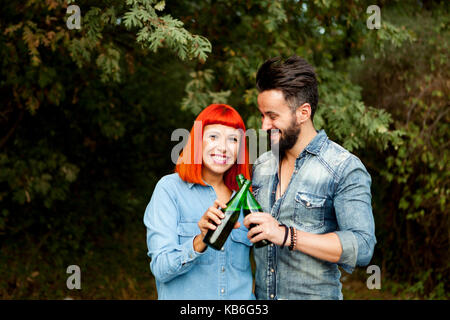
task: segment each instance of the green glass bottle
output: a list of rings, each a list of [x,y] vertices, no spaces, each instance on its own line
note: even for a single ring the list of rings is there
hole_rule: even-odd
[[[250,181],[246,181],[239,190],[227,204],[226,203],[227,207],[225,209],[221,209],[225,216],[215,230],[208,230],[208,231],[203,240],[205,244],[219,251],[223,246],[232,230],[235,224],[238,220],[241,212],[242,205],[246,198],[246,195],[250,185]]]
[[[243,211],[244,216],[254,212],[263,212],[262,208],[253,195],[250,191],[247,191],[246,201],[244,201],[243,205],[244,213]],[[254,244],[255,247],[258,248],[265,246],[271,243],[271,242],[265,239],[262,240]],[[240,174],[236,176],[236,178],[239,188],[246,181],[245,177],[241,174]],[[251,224],[250,229],[256,226],[255,224]]]

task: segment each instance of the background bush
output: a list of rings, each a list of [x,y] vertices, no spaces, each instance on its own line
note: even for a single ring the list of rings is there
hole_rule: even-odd
[[[63,298],[68,294],[82,298],[155,298],[154,284],[149,271],[142,217],[155,184],[161,176],[174,170],[169,154],[177,141],[171,141],[171,132],[177,128],[190,129],[196,114],[211,103],[228,103],[237,108],[251,129],[260,127],[256,104],[255,76],[259,65],[269,57],[300,55],[315,65],[319,80],[320,99],[315,125],[326,130],[329,137],[360,157],[372,175],[373,204],[378,242],[372,263],[380,266],[385,280],[398,282],[403,290],[423,298],[448,298],[449,258],[448,158],[449,90],[448,40],[449,10],[447,1],[379,1],[381,12],[381,30],[369,30],[366,25],[368,1],[190,1],[115,0],[87,1],[30,0],[26,2],[12,1],[3,4],[1,13],[0,54],[1,67],[0,90],[0,298]],[[69,293],[65,286],[67,265],[81,265],[83,290]],[[81,30],[68,30],[66,8],[72,2],[81,8]],[[397,291],[395,284],[389,284],[391,291]]]

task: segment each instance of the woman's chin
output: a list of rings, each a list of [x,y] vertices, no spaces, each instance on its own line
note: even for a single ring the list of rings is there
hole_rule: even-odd
[[[224,174],[227,170],[231,168],[233,164],[223,163],[212,162],[207,164],[208,169],[213,173],[218,174]]]

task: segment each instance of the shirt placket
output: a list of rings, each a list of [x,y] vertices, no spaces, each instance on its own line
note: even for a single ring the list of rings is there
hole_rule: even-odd
[[[227,272],[228,274],[227,257],[225,247],[229,245],[228,240],[224,245],[219,252],[218,257],[219,257],[217,261],[213,262],[218,268],[218,277],[217,275],[218,283],[218,299],[223,300],[227,299],[228,295],[228,289]],[[217,196],[212,186],[209,186],[210,190],[211,204],[216,200]],[[214,250],[209,248],[206,250]],[[234,191],[233,194],[234,196]]]
[[[267,280],[267,294],[268,298],[273,300],[277,299],[277,278],[276,280],[277,270],[278,267],[277,262],[278,248],[272,244],[268,247]],[[276,200],[276,191],[278,184],[278,172],[274,176],[272,187],[270,203],[272,206],[271,214],[274,218],[278,220],[280,213],[281,205],[284,198],[288,196],[289,188],[292,181],[290,181],[288,187],[285,191],[282,197]],[[304,158],[305,153],[304,150],[296,161],[294,170],[293,175],[297,174],[304,161],[305,157]]]
[[[267,297],[272,300],[276,299],[276,280],[277,282],[276,275],[276,268],[277,270],[276,261],[276,256],[277,254],[276,247],[272,242],[268,247],[268,252],[267,256],[268,260],[267,267]],[[273,180],[270,203],[272,208],[271,215],[276,218],[278,214],[280,201],[282,199],[278,199],[278,201],[275,201],[276,197],[276,187],[278,183],[278,177],[276,173]]]
[[[227,277],[226,275],[228,270],[227,269],[226,259],[225,246],[230,245],[226,243],[225,244],[222,248],[219,253],[218,266],[219,266],[218,270],[219,274],[218,278],[219,280],[219,299],[222,300],[227,299],[228,294],[227,281]]]

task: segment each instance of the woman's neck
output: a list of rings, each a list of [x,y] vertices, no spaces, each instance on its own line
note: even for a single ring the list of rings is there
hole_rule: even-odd
[[[217,174],[213,173],[208,170],[203,169],[202,172],[202,177],[203,181],[212,186],[215,188],[218,187],[222,187],[224,184],[225,186],[223,179],[223,174]]]

